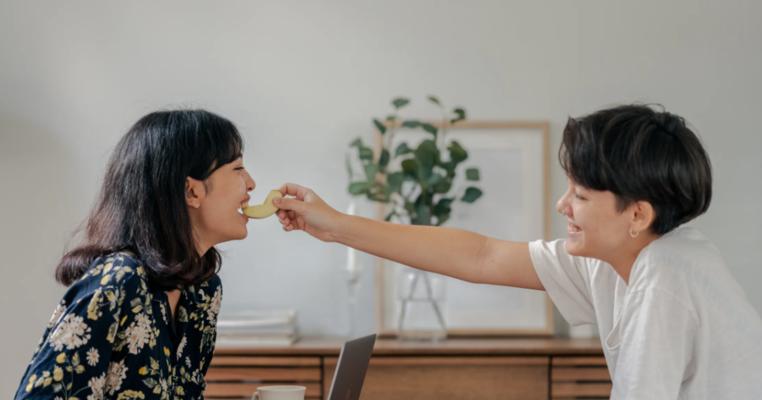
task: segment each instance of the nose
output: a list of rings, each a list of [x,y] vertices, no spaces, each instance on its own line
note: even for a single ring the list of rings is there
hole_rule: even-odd
[[[249,191],[255,190],[253,189],[256,187],[256,183],[252,177],[247,172],[246,174],[245,181],[247,193]]]
[[[556,204],[556,209],[559,214],[566,216],[570,216],[570,208],[568,200],[571,191],[567,191],[566,193],[559,198]]]

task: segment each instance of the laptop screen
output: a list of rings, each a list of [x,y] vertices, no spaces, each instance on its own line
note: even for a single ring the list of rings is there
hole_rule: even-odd
[[[337,365],[333,378],[330,391],[327,400],[359,400],[360,395],[363,383],[372,353],[376,337],[374,334],[345,342],[342,346]]]

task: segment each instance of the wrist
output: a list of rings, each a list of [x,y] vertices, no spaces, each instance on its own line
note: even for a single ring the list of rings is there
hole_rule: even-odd
[[[335,215],[332,219],[331,228],[329,229],[328,236],[330,241],[342,244],[346,244],[346,232],[351,221],[352,216],[342,213],[338,211],[335,211]]]

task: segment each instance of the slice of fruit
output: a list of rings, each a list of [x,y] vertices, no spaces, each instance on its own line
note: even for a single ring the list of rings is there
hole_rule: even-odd
[[[282,198],[283,194],[277,190],[270,191],[265,200],[262,204],[258,205],[242,207],[243,214],[250,218],[259,219],[265,218],[271,216],[279,209],[273,205],[273,199],[278,198]]]

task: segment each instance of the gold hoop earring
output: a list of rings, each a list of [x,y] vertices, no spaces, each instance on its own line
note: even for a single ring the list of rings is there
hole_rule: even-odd
[[[638,236],[640,232],[633,229],[630,229],[629,234],[633,239],[638,237]]]

